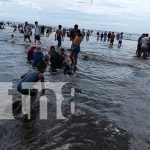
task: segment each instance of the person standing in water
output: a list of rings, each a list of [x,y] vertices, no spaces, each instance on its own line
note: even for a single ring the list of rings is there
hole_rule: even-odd
[[[28,23],[29,22],[25,22],[24,31],[24,40],[25,42],[27,38],[29,41],[30,43],[31,41],[30,37],[31,33],[31,29]]]
[[[103,40],[104,35],[102,31],[101,36],[101,41],[103,41]]]
[[[99,41],[100,35],[99,30],[97,33],[97,41]]]
[[[123,32],[121,32],[118,37],[118,48],[120,48],[122,44],[123,36]]]
[[[58,48],[62,46],[63,34],[62,27],[63,26],[59,25],[57,31],[56,29],[55,40],[59,41],[58,42]]]
[[[38,24],[37,20],[35,23],[35,34],[34,32],[35,38],[35,44],[37,40],[39,43],[40,44],[41,44],[40,39],[41,30],[39,25]]]
[[[76,36],[76,30],[78,30],[78,25],[76,25],[78,24],[74,25],[74,30],[73,28],[70,32],[70,41],[72,41],[72,43],[71,47],[72,49],[73,42]]]
[[[108,43],[110,41],[111,35],[111,30],[108,34]]]
[[[78,55],[80,51],[80,45],[83,39],[82,35],[79,29],[77,30],[76,31],[76,35],[75,33],[76,36],[73,42],[72,49],[70,56],[71,61],[72,63],[71,64],[71,68],[73,68],[75,72],[77,68],[77,66],[76,68]]]
[[[112,47],[114,43],[115,35],[115,33],[113,31],[110,37],[110,47]]]
[[[104,42],[106,42],[107,36],[107,32],[105,30],[104,35]]]
[[[89,29],[86,35],[86,41],[89,41],[90,32]]]

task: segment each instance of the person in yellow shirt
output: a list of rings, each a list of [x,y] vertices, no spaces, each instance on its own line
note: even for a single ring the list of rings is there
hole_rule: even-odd
[[[72,50],[70,56],[71,62],[72,60],[71,66],[74,70],[75,72],[77,68],[77,66],[76,68],[77,62],[78,54],[80,51],[80,45],[83,39],[82,35],[79,29],[77,29],[75,35],[76,35],[74,40],[73,41]]]

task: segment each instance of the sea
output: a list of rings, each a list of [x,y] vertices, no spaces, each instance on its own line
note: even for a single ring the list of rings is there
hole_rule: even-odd
[[[62,105],[62,113],[67,119],[58,119],[56,114],[57,112],[56,94],[51,90],[47,89],[46,94],[49,100],[48,103],[48,119],[44,120],[39,118],[39,110],[34,114],[31,120],[24,121],[13,119],[0,119],[0,149],[3,150],[150,150],[150,85],[150,59],[144,60],[136,57],[137,40],[140,35],[132,34],[125,34],[122,47],[118,49],[118,42],[115,40],[114,47],[109,47],[109,42],[97,41],[96,32],[90,36],[89,41],[83,40],[80,53],[78,59],[77,71],[75,75],[69,79],[65,77],[63,73],[51,74],[48,66],[45,75],[45,81],[53,83],[64,82],[65,84],[62,89],[62,94],[64,98]],[[23,35],[17,31],[13,33],[13,28],[7,26],[5,30],[0,30],[0,83],[9,82],[13,84],[12,89],[15,89],[17,82],[20,81],[20,76],[31,69],[31,65],[27,63],[27,50],[30,46],[30,42],[24,42]],[[56,46],[57,42],[54,37],[55,33],[54,32],[48,37],[41,37],[42,47],[44,47],[44,54],[48,53],[49,48],[53,45]],[[71,44],[69,38],[65,37],[62,44],[69,56]],[[74,102],[75,108],[74,112],[71,111],[71,103]],[[73,88],[75,92],[73,96],[71,93],[71,89]],[[0,110],[3,108],[3,102],[1,102]],[[14,34],[14,40],[11,39],[11,34]],[[34,36],[30,37],[34,42]]]

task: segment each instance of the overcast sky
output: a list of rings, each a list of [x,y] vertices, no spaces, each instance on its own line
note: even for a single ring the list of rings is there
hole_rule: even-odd
[[[120,31],[136,33],[135,32],[139,33],[148,32],[150,33],[150,0],[0,0],[0,20],[21,21],[27,21],[31,23],[37,20],[41,24],[52,25],[56,25],[61,24],[64,26],[72,27],[76,22],[82,28],[88,28],[102,30]]]

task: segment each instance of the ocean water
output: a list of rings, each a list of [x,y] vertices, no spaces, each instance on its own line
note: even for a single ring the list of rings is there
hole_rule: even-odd
[[[17,120],[0,120],[0,149],[7,150],[11,149],[12,150],[20,149],[27,150],[39,149],[46,150],[69,150],[67,149],[83,150],[146,150],[150,149],[150,108],[149,110],[150,103],[149,99],[150,95],[150,61],[136,58],[135,54],[137,42],[134,40],[124,40],[121,49],[117,48],[117,41],[112,48],[109,48],[108,43],[98,42],[96,41],[96,37],[90,37],[89,41],[84,40],[81,46],[81,52],[79,56],[77,76],[72,80],[66,80],[63,74],[52,75],[47,71],[45,75],[47,82],[68,82],[63,89],[63,95],[65,99],[62,106],[63,114],[68,120],[56,120],[56,99],[55,94],[51,91],[47,90],[47,95],[50,100],[48,104],[48,120],[40,120],[38,111],[34,116],[31,121],[25,122]],[[19,79],[20,75],[27,72],[32,67],[26,63],[26,49],[30,43],[23,41],[23,36],[17,32],[14,33],[14,42],[11,41],[10,37],[13,31],[10,27],[5,30],[0,30],[0,82],[12,82],[15,84]],[[54,39],[54,33],[52,33],[49,38],[42,37],[42,45],[47,48],[58,43]],[[69,49],[71,44],[68,38],[65,38],[63,45],[65,48]],[[75,114],[71,114],[70,107],[70,102],[75,102]],[[70,91],[73,86],[75,89],[75,97],[70,96]],[[47,53],[46,49],[43,53]]]

